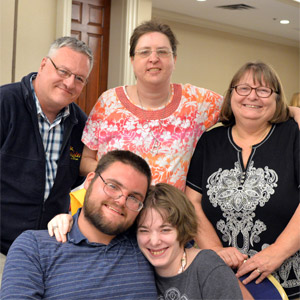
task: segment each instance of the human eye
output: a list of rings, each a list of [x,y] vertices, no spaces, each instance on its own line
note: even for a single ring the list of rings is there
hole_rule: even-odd
[[[85,82],[85,79],[82,77],[78,75],[75,75],[75,77],[76,81],[77,81],[82,84],[86,83]]]
[[[147,233],[150,231],[146,229],[147,228],[141,227],[139,228],[138,229],[138,233]]]
[[[112,183],[108,182],[106,184],[108,189],[109,188],[111,191],[115,192],[119,191],[119,187],[116,185]]]
[[[142,200],[137,198],[136,196],[130,195],[129,194],[128,198],[127,198],[130,203],[131,201],[131,204],[139,206],[142,201]]]
[[[149,232],[149,230],[145,228],[138,228],[137,233],[141,235],[142,234],[148,234]]]
[[[162,57],[166,57],[169,56],[170,52],[169,50],[165,49],[159,49],[155,52],[157,52],[158,56]]]
[[[170,225],[164,225],[161,229],[162,232],[164,233],[168,233],[173,231],[174,229],[174,227]]]
[[[67,78],[71,76],[71,73],[68,71],[64,69],[60,68],[57,69],[58,74],[62,77]]]
[[[257,91],[262,94],[269,94],[271,90],[270,88],[264,87],[261,87],[257,88]]]
[[[246,92],[250,90],[250,87],[246,85],[240,85],[242,86],[238,86],[238,88],[241,92],[242,91]]]
[[[147,49],[143,49],[136,52],[142,57],[147,57],[151,55],[151,50]]]

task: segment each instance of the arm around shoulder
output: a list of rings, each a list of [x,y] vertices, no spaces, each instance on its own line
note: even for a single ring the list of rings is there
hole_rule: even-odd
[[[294,119],[298,124],[298,125],[300,129],[300,108],[298,107],[293,106],[289,106],[289,108],[290,116],[294,118]]]

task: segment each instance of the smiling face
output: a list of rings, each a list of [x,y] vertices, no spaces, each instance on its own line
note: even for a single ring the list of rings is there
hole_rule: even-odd
[[[153,52],[150,56],[144,58],[136,54],[132,57],[131,56],[131,61],[137,81],[138,82],[157,84],[163,83],[164,84],[169,84],[170,82],[171,76],[175,68],[176,56],[175,58],[172,54],[167,57],[158,57],[157,52]],[[135,51],[139,51],[144,49],[155,50],[161,49],[165,50],[172,51],[171,45],[167,36],[161,33],[157,32],[151,32],[145,34],[140,37],[138,41],[136,46]]]
[[[152,208],[147,208],[143,211],[143,215],[139,220],[137,234],[137,238],[140,249],[152,265],[154,266],[157,273],[162,276],[172,276],[177,274],[181,264],[181,259],[184,251],[183,246],[180,245],[177,239],[178,234],[177,229],[168,223],[156,209]]]
[[[267,123],[273,116],[276,110],[276,94],[272,93],[270,97],[264,98],[258,97],[254,88],[248,96],[240,96],[233,88],[231,99],[231,107],[237,123],[245,120],[250,121],[255,121],[261,124]],[[253,88],[262,86],[266,87],[264,80],[262,80],[262,84],[259,84],[259,82],[254,82],[252,72],[250,71],[245,74],[237,84],[237,85],[244,84],[248,85]]]
[[[82,91],[85,85],[75,80],[74,75],[72,75],[68,78],[63,78],[58,75],[56,70],[49,58],[45,57],[42,61],[36,78],[33,83],[38,98],[44,113],[57,113],[64,107],[76,100]],[[69,71],[77,75],[87,78],[89,73],[90,62],[88,56],[82,53],[77,52],[67,47],[63,47],[54,52],[51,58],[56,66]]]
[[[92,227],[105,234],[105,235],[114,236],[127,230],[134,222],[138,214],[138,212],[128,209],[125,204],[127,196],[132,195],[144,199],[147,192],[148,185],[148,181],[146,176],[142,174],[131,166],[120,162],[114,162],[104,171],[101,174],[104,180],[118,186],[121,190],[123,194],[119,199],[113,199],[106,194],[103,189],[104,185],[105,185],[101,178],[95,173],[89,173],[86,180],[85,185],[87,192],[83,207],[84,217]]]

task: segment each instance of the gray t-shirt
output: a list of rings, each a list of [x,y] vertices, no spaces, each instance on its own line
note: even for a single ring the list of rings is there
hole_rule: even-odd
[[[170,277],[163,277],[156,274],[156,282],[158,290],[158,300],[172,300],[177,299],[184,300],[217,299],[243,299],[238,282],[233,272],[215,252],[211,250],[201,250],[197,255],[191,264],[183,273]]]

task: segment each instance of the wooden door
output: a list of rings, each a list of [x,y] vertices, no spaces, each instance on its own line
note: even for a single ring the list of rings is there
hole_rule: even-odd
[[[93,52],[94,56],[94,66],[89,78],[88,82],[81,95],[76,102],[88,115],[99,97],[107,88],[108,68],[109,33],[110,15],[110,0],[72,0],[72,12],[71,35],[84,42],[89,45]]]

